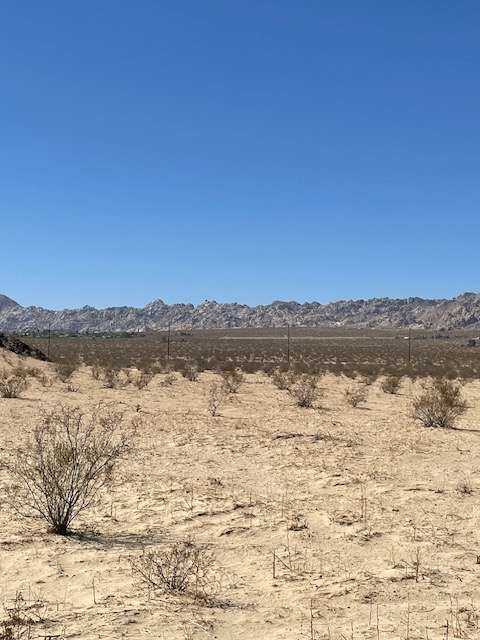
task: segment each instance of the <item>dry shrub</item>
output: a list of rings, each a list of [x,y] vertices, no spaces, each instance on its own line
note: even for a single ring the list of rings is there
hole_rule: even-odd
[[[26,599],[21,591],[17,591],[10,605],[5,606],[5,615],[0,622],[0,640],[29,640],[33,638],[33,630],[35,625],[45,622],[47,606],[40,598],[32,598],[31,593],[29,599]]]
[[[412,407],[412,413],[414,418],[422,423],[425,427],[440,428],[452,428],[457,420],[467,409],[467,405],[462,395],[462,389],[461,385],[451,380],[441,378],[429,380],[422,385],[422,391],[414,397]]]
[[[307,374],[300,374],[295,377],[293,382],[289,388],[289,392],[296,401],[297,406],[307,408],[311,407],[319,394],[319,390],[317,386],[318,378],[315,376]]]
[[[100,490],[112,480],[114,470],[118,462],[128,451],[133,433],[132,428],[125,425],[123,415],[107,405],[98,405],[91,415],[84,414],[81,409],[62,406],[42,415],[25,446],[14,451],[11,463],[7,465],[11,472],[15,482],[10,491],[11,503],[18,513],[27,517],[42,517],[54,533],[66,535],[74,519],[94,503]]]
[[[161,383],[162,386],[171,386],[175,383],[177,378],[176,377],[174,373],[168,373],[163,379]]]
[[[18,398],[21,394],[28,386],[28,381],[26,377],[15,375],[11,372],[4,370],[0,371],[0,397],[5,398]]]
[[[217,593],[220,587],[219,575],[213,554],[205,548],[188,540],[175,543],[163,550],[145,551],[139,558],[132,560],[132,566],[133,572],[142,585],[151,590],[173,594],[188,595],[197,600],[208,601]]]
[[[139,390],[145,389],[154,378],[154,373],[145,371],[140,371],[138,375],[132,381],[136,388]]]
[[[209,412],[212,417],[218,415],[218,412],[221,405],[225,400],[228,393],[226,389],[224,384],[219,384],[214,382],[209,385],[207,394],[208,404],[208,408]]]
[[[345,401],[351,406],[355,408],[366,402],[367,398],[367,390],[365,385],[353,385],[345,389],[344,394]]]
[[[71,378],[77,368],[77,363],[69,362],[63,362],[55,364],[55,369],[57,376],[63,383],[67,383]]]
[[[190,381],[194,382],[198,381],[199,376],[199,372],[197,364],[192,362],[187,361],[182,365],[181,372],[182,376]]]
[[[105,388],[115,389],[122,386],[121,371],[122,370],[111,367],[104,367],[102,373],[102,378]]]
[[[372,372],[371,372],[363,374],[360,378],[360,382],[366,386],[370,386],[374,384],[377,379],[378,375],[379,374]]]
[[[273,371],[271,375],[271,379],[273,383],[278,389],[283,390],[288,390],[293,382],[294,378],[293,372],[289,370],[285,371],[278,368]]]
[[[397,376],[393,375],[389,375],[382,381],[381,386],[382,390],[386,393],[391,394],[396,394],[400,387],[401,382],[401,378]]]
[[[232,370],[234,371],[221,371],[220,374],[223,380],[223,386],[226,393],[231,394],[237,393],[241,385],[244,381],[244,376],[241,370],[237,369]]]
[[[91,366],[91,374],[93,379],[97,380],[101,380],[103,370],[100,364],[97,363]]]

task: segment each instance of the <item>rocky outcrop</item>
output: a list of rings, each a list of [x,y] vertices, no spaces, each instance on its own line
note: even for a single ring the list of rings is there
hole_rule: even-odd
[[[0,333],[0,349],[4,349],[12,352],[18,355],[26,356],[45,361],[47,360],[47,356],[43,352],[36,348],[26,344],[20,340],[12,336],[7,336]]]
[[[0,296],[0,331],[17,332],[46,331],[49,327],[55,332],[136,332],[166,329],[169,323],[173,329],[243,328],[251,327],[302,326],[395,328],[454,329],[480,329],[480,293],[465,293],[455,298],[430,300],[419,298],[394,299],[388,298],[378,298],[366,300],[346,300],[323,304],[316,302],[275,301],[267,305],[250,306],[237,303],[219,303],[215,301],[206,301],[196,306],[189,304],[167,304],[159,298],[142,308],[128,307],[115,307],[102,309],[86,306],[79,309],[68,309],[56,311],[33,306],[25,308],[6,296]]]

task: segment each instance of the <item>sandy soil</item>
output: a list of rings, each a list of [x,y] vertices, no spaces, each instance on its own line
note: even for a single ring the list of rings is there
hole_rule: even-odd
[[[214,418],[207,411],[206,389],[217,376],[205,372],[196,383],[179,377],[171,387],[163,386],[160,374],[145,388],[104,389],[85,367],[74,374],[75,393],[58,380],[46,389],[35,379],[21,399],[0,399],[0,454],[7,455],[36,420],[40,410],[62,403],[89,409],[101,400],[113,402],[129,415],[142,415],[134,453],[119,468],[117,482],[102,498],[99,505],[75,521],[75,529],[83,534],[64,538],[47,533],[44,522],[18,518],[3,499],[0,504],[0,600],[7,609],[19,591],[27,602],[41,601],[43,622],[35,625],[32,637],[173,639],[216,638],[220,640],[257,639],[462,638],[480,638],[477,615],[480,611],[480,563],[478,497],[480,490],[480,383],[467,384],[464,391],[470,407],[455,430],[428,430],[412,422],[408,412],[414,385],[407,380],[397,396],[383,394],[378,383],[371,385],[365,408],[346,407],[342,396],[347,380],[328,376],[319,382],[324,394],[316,408],[298,409],[287,392],[277,390],[265,375],[251,375]],[[188,597],[146,592],[132,574],[131,562],[145,547],[162,548],[191,536],[214,551],[222,588],[212,606],[200,605]],[[2,495],[10,480],[7,469],[0,469],[0,488]],[[29,361],[53,376],[50,365]],[[9,353],[10,364],[19,360]]]

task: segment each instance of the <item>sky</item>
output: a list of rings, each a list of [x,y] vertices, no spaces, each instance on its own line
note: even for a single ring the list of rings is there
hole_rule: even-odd
[[[2,0],[0,10],[0,291],[21,303],[58,308],[81,306],[142,305],[159,297],[167,302],[236,301],[255,305],[278,299],[326,302],[339,299],[379,297],[447,297],[479,289],[480,275],[480,3],[475,0],[336,1],[266,0],[84,0],[75,3],[62,0]]]

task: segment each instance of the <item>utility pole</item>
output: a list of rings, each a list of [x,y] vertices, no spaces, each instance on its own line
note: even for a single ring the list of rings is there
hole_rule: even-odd
[[[408,362],[410,365],[411,361],[411,330],[409,327],[408,340]]]
[[[48,334],[47,353],[47,358],[50,359],[50,355],[51,337],[51,323],[49,323]]]
[[[287,359],[288,369],[290,366],[290,324],[288,324],[287,327]]]
[[[168,325],[167,342],[167,360],[171,359],[170,358],[170,346],[171,328],[171,324],[169,321]]]

